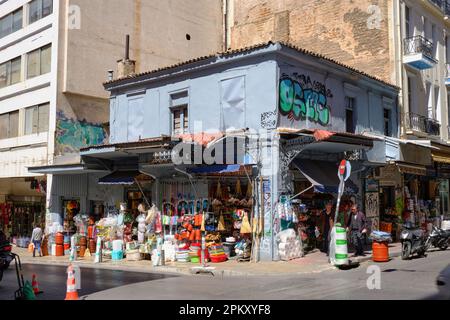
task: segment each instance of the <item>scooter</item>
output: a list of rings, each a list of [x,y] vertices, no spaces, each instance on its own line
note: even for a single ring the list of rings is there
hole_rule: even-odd
[[[433,226],[432,230],[429,235],[427,239],[427,250],[432,246],[436,248],[438,248],[442,250],[446,250],[449,246],[450,238],[450,230],[444,230],[439,228],[435,226]]]
[[[400,237],[402,245],[402,260],[406,260],[410,258],[413,254],[417,253],[418,257],[425,256],[427,249],[427,238],[424,231],[422,229],[414,227],[411,223],[408,223],[403,226],[404,228],[402,232]]]
[[[5,234],[1,231],[0,232],[0,282],[1,280],[3,275],[3,271],[6,270],[9,266],[12,260],[15,258],[11,255],[12,247],[10,243],[6,238]]]

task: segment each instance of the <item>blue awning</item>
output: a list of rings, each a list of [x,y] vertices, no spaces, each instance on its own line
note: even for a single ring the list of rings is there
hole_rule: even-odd
[[[338,193],[339,185],[340,181],[338,177],[338,164],[333,162],[313,160],[296,159],[292,162],[310,182],[314,187],[315,192],[322,193]],[[353,182],[351,179],[346,181],[345,186],[344,193],[349,194],[358,194],[359,189]]]
[[[239,172],[241,167],[241,165],[211,165],[207,166],[204,166],[192,168],[188,168],[186,172],[196,174],[213,173],[230,173]]]
[[[104,177],[100,178],[98,183],[102,185],[130,185],[134,184],[135,180],[135,176],[136,177],[141,174],[139,171],[116,171]]]

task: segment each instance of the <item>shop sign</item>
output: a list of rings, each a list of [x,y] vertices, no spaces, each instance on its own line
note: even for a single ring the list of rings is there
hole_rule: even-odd
[[[263,184],[263,193],[269,193],[271,192],[271,188],[270,181],[268,180],[266,181],[264,181]]]

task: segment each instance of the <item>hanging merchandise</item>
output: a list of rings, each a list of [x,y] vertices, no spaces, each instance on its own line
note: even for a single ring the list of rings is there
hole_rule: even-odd
[[[238,179],[236,184],[236,188],[235,192],[237,197],[241,197],[242,194],[241,185],[240,179]]]
[[[242,221],[242,223],[240,231],[241,234],[250,234],[252,231],[252,229],[250,225],[248,216],[247,212],[245,212]]]
[[[205,232],[205,213],[203,213],[202,216],[201,226],[200,230],[203,232]]]
[[[225,224],[223,215],[221,212],[218,225],[217,230],[219,231],[223,231],[227,230],[225,228]]]
[[[222,190],[221,186],[220,181],[218,181],[216,193],[216,198],[221,198],[219,199],[223,198],[222,195]]]

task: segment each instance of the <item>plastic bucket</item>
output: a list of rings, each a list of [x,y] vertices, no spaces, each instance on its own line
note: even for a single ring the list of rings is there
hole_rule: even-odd
[[[376,242],[374,241],[372,245],[373,254],[372,255],[372,260],[375,262],[388,262],[389,260],[389,247],[387,242]]]

